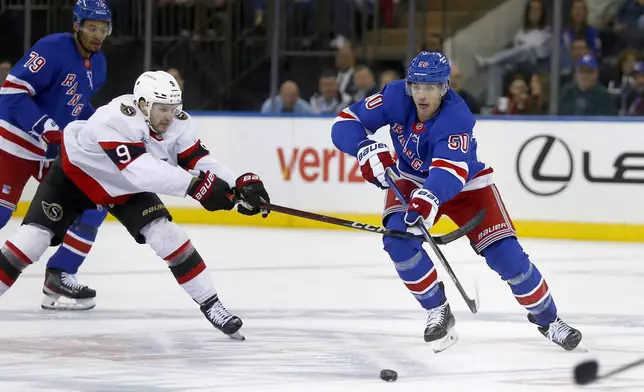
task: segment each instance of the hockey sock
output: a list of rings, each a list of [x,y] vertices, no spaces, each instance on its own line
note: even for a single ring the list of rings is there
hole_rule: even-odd
[[[546,326],[555,320],[557,316],[557,310],[554,300],[550,294],[548,284],[535,265],[531,263],[527,255],[523,250],[515,237],[510,237],[495,242],[486,248],[483,253],[489,266],[497,272],[509,285],[517,301],[532,314],[539,325]]]
[[[155,221],[144,227],[141,232],[145,237],[147,242],[157,254],[165,260],[178,283],[197,303],[202,304],[207,300],[217,294],[214,284],[207,271],[205,263],[184,232],[175,224],[164,218]]]
[[[23,225],[18,230],[4,245],[0,250],[0,295],[9,289],[15,282],[26,267],[39,259],[48,247],[53,236],[50,232],[46,230],[33,225]]]
[[[180,285],[197,303],[202,304],[208,299],[217,294],[213,283],[206,270],[206,266],[203,260],[189,240],[172,254],[164,258],[168,264],[171,271]]]
[[[76,274],[80,265],[83,263],[96,239],[98,228],[102,223],[107,215],[107,210],[104,208],[99,209],[87,210],[83,214],[68,230],[63,240],[63,243],[51,257],[47,264],[47,268],[54,269],[58,269],[70,274]]]
[[[2,229],[7,224],[11,217],[13,213],[13,210],[6,206],[2,204],[3,200],[0,200],[0,229]]]
[[[389,253],[390,257],[394,263],[395,268],[399,276],[412,295],[416,298],[423,308],[430,309],[437,307],[445,301],[445,293],[439,288],[437,271],[431,260],[427,254],[422,248],[420,241],[408,240],[387,236],[385,236],[383,240],[385,250]],[[403,221],[404,213],[394,213],[387,219],[386,228],[396,230],[405,231],[407,227]]]

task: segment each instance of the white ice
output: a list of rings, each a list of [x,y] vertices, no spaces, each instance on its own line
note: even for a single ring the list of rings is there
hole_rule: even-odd
[[[583,388],[573,385],[572,367],[586,359],[598,359],[604,372],[644,356],[644,245],[635,244],[532,240],[522,240],[525,248],[547,279],[563,319],[582,331],[588,353],[565,352],[541,336],[511,295],[509,289],[462,240],[443,248],[457,274],[469,283],[478,281],[482,302],[480,313],[471,315],[446,274],[441,275],[457,319],[458,344],[436,355],[423,340],[424,312],[397,277],[377,235],[344,231],[287,230],[197,226],[184,226],[207,263],[224,304],[243,319],[246,342],[232,341],[211,327],[192,300],[177,285],[171,273],[147,246],[136,244],[118,223],[108,222],[101,229],[95,246],[78,277],[98,292],[96,309],[85,312],[48,312],[40,309],[41,287],[48,252],[39,263],[27,269],[14,286],[0,300],[0,391],[86,391],[164,392],[169,391],[411,391],[527,391],[644,391],[644,367]],[[379,371],[385,367],[398,371],[399,379],[393,384],[379,380]],[[13,220],[0,234],[1,244],[20,224]]]

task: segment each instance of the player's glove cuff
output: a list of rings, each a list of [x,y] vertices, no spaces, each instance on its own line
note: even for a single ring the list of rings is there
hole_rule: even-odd
[[[421,221],[428,229],[432,227],[436,218],[440,204],[438,198],[433,193],[428,190],[423,188],[420,188],[413,191],[411,195],[411,199],[409,203],[407,211],[404,218],[405,222],[408,226],[414,226]],[[421,234],[420,231],[416,232],[411,230],[407,230],[416,234]]]
[[[360,166],[361,174],[365,180],[372,183],[382,189],[385,189],[389,187],[385,177],[387,169],[390,168],[396,177],[399,175],[398,169],[396,168],[396,164],[391,154],[388,146],[384,143],[374,141],[369,139],[362,142],[358,145],[359,149],[356,157]]]
[[[33,125],[31,130],[28,133],[33,137],[37,139],[42,139],[47,143],[60,144],[61,139],[62,135],[60,129],[54,120],[47,115],[44,115]]]

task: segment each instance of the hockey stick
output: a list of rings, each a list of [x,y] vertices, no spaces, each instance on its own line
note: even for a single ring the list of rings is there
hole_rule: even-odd
[[[598,376],[599,365],[597,361],[591,360],[577,365],[574,370],[574,376],[575,380],[578,385],[585,385],[593,382],[602,379],[618,374],[630,369],[644,364],[644,358],[628,364],[609,372],[602,376]]]
[[[266,203],[259,207],[283,214],[345,227],[359,230],[411,240],[426,241],[424,237],[417,236],[410,233],[391,230],[381,227],[319,214],[314,213],[274,204]],[[457,229],[442,236],[432,237],[435,242],[440,245],[444,245],[454,241],[462,237],[479,225],[485,215],[485,211],[480,211],[477,215],[465,224]]]
[[[438,247],[436,243],[432,238],[422,221],[417,223],[417,226],[420,230],[428,243],[454,283],[465,302],[472,313],[477,313],[479,306],[478,296],[476,292],[474,298],[470,298],[465,291],[463,287],[453,271],[447,260]],[[404,196],[395,183],[395,177],[390,168],[387,168],[385,175],[386,180],[390,187],[394,192],[405,208],[407,208],[408,203]]]

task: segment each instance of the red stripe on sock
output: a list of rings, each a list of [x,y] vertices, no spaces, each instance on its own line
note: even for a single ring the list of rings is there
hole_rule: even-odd
[[[164,258],[165,261],[169,261],[176,257],[178,255],[185,251],[190,245],[191,247],[191,242],[192,241],[188,240],[175,251],[168,256]]]
[[[204,262],[200,262],[198,265],[187,273],[179,277],[176,277],[176,279],[179,284],[183,284],[189,282],[205,270],[206,266]]]
[[[0,270],[0,281],[6,285],[6,286],[11,287],[14,283],[15,281],[8,276],[6,274],[1,268]]]
[[[75,249],[81,252],[86,254],[90,251],[92,246],[91,244],[87,244],[76,239],[68,234],[66,234],[64,238],[64,243],[70,247]]]
[[[6,241],[5,245],[13,254],[19,258],[21,262],[27,266],[31,265],[32,261],[18,248],[15,245],[8,241]]]
[[[434,269],[426,278],[421,281],[417,283],[405,283],[406,287],[411,291],[416,292],[423,292],[434,283],[437,279],[437,271],[434,267]]]
[[[547,283],[544,279],[540,286],[535,292],[528,296],[522,297],[516,297],[517,301],[522,305],[526,307],[532,306],[540,301],[548,294],[549,290]]]

